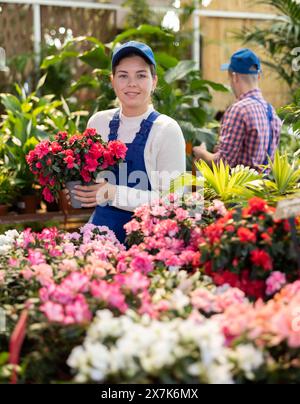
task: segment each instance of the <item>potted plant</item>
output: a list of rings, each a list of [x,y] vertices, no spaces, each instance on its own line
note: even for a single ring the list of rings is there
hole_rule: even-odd
[[[119,141],[112,141],[105,143],[95,129],[88,129],[82,134],[79,133],[71,136],[66,132],[59,132],[55,137],[55,141],[45,140],[37,145],[34,150],[30,151],[26,158],[31,172],[37,178],[39,183],[42,188],[42,195],[47,202],[52,202],[59,197],[59,192],[66,188],[70,191],[78,184],[88,184],[95,182],[100,172],[111,168],[117,164],[121,163],[125,157],[127,149],[126,145]],[[71,204],[74,209],[81,208],[81,203],[71,198]]]
[[[8,169],[2,165],[0,165],[0,215],[6,215],[8,211],[9,206],[13,201],[15,197],[16,193],[16,186],[14,177],[10,171],[9,169]]]

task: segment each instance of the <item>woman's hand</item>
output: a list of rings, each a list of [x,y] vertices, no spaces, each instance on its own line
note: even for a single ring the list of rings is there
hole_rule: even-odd
[[[78,201],[82,202],[82,207],[90,208],[114,200],[116,192],[116,186],[113,185],[104,180],[101,181],[101,182],[86,186],[77,185],[72,192],[74,196]]]

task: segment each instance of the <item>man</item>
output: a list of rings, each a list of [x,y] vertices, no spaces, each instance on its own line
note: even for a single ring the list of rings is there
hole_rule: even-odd
[[[217,163],[221,160],[228,163],[232,168],[238,165],[250,166],[261,172],[264,165],[268,165],[268,155],[272,160],[279,141],[281,128],[282,124],[273,107],[265,101],[259,88],[259,82],[261,71],[261,66],[260,61],[256,54],[249,49],[241,49],[232,55],[230,63],[222,66],[222,70],[228,70],[230,84],[237,100],[225,113],[222,121],[220,133],[220,142],[216,152],[212,153],[208,152],[205,143],[193,148],[195,158],[205,160],[210,166],[213,161]]]

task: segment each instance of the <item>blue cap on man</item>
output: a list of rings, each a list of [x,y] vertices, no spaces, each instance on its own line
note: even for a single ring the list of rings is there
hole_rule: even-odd
[[[260,60],[256,54],[251,50],[247,48],[239,50],[233,54],[231,58],[230,63],[221,65],[221,70],[225,71],[226,70],[237,73],[242,74],[257,74],[261,73],[261,65]]]
[[[126,43],[125,43],[114,50],[112,57],[112,68],[117,65],[120,60],[130,54],[133,53],[137,54],[144,58],[151,64],[155,66],[156,66],[156,63],[153,51],[152,50],[149,46],[143,43],[135,41],[130,41]]]

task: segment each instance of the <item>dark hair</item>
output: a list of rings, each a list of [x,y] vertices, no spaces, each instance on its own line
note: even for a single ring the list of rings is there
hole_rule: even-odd
[[[149,66],[150,68],[151,74],[153,78],[157,75],[155,66],[151,63],[150,63],[148,59],[144,57],[140,54],[138,52],[134,52],[133,50],[133,52],[121,58],[120,59],[113,67],[112,70],[113,75],[115,75],[116,69],[119,64],[120,64],[121,60],[125,59],[126,58],[131,58],[137,56],[141,57]]]

